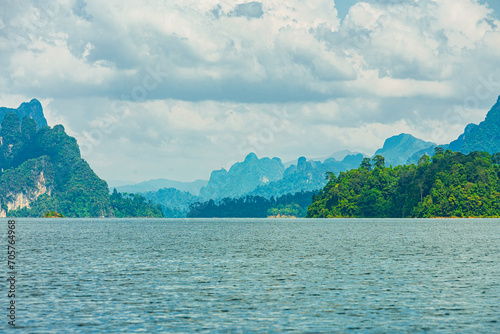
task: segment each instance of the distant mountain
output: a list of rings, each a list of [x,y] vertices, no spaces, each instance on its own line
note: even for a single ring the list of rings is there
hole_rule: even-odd
[[[469,124],[462,135],[456,140],[451,143],[449,147],[450,149],[467,154],[473,151],[485,151],[491,154],[500,152],[500,95],[496,103],[487,114],[485,120],[478,125],[473,124]]]
[[[7,112],[1,120],[0,137],[0,216],[18,216],[41,217],[48,211],[57,211],[67,217],[152,216],[161,217],[161,211],[156,207],[146,202],[144,197],[138,196],[125,197],[118,193],[109,194],[106,182],[100,179],[81,156],[76,140],[66,134],[63,125],[57,125],[52,128],[47,126],[41,127],[38,131],[36,121],[25,114],[21,121],[17,113]],[[37,103],[33,101],[19,108],[28,113],[34,111],[33,115],[44,120],[42,109],[37,107]]]
[[[471,123],[466,126],[463,133],[455,140],[448,144],[439,145],[444,151],[448,149],[455,152],[460,152],[467,154],[476,151],[484,151],[492,154],[500,152],[500,95],[496,103],[487,114],[485,120],[478,125]],[[408,159],[407,164],[416,163],[421,156],[425,154],[429,155],[430,157],[434,156],[436,144],[424,149],[416,152],[413,156]]]
[[[364,156],[361,153],[356,155],[348,155],[341,161],[330,158],[323,162],[317,161],[307,161],[305,157],[298,158],[297,163],[287,168],[284,173],[282,179],[260,186],[248,194],[254,196],[261,196],[266,198],[275,197],[291,193],[292,194],[302,191],[315,191],[325,186],[327,182],[325,176],[326,172],[332,172],[339,176],[340,172],[359,167]]]
[[[439,146],[439,147],[443,147],[444,151],[445,150],[447,149],[448,145],[432,145],[424,149],[420,150],[415,153],[410,157],[408,159],[406,162],[407,165],[412,164],[417,164],[420,159],[423,155],[427,155],[431,158],[433,156],[435,152],[435,148]]]
[[[24,119],[22,118],[26,116],[32,119],[37,123],[37,129],[48,125],[43,113],[43,109],[41,103],[36,99],[32,99],[29,103],[23,102],[17,109],[2,107],[0,107],[0,119],[2,121],[7,113],[13,113],[17,115],[19,119]]]
[[[280,158],[264,158],[260,159],[253,153],[249,153],[243,162],[236,163],[227,171],[223,169],[212,172],[208,184],[200,190],[200,196],[206,199],[217,199],[229,197],[233,198],[240,197],[252,191],[258,187],[281,179],[285,170]]]
[[[334,153],[328,156],[313,158],[307,158],[307,161],[325,162],[327,160],[332,158],[339,162],[341,161],[347,156],[352,155],[350,156],[355,156],[359,154],[361,154],[366,157],[368,157],[368,156],[364,154],[359,152],[355,152],[345,149],[346,150],[341,150]],[[291,160],[293,161],[288,161],[284,164],[285,168],[287,168],[296,163],[296,160]]]
[[[417,138],[409,134],[401,134],[388,138],[384,143],[383,147],[375,152],[375,155],[382,155],[385,159],[385,163],[388,167],[390,165],[394,166],[406,164],[409,158],[419,151],[423,150],[437,145],[431,142],[427,142]]]
[[[208,184],[208,181],[202,180],[198,180],[191,182],[185,182],[175,181],[167,179],[154,179],[131,185],[124,185],[113,187],[111,188],[116,188],[118,192],[131,193],[138,193],[155,192],[161,189],[166,188],[174,188],[178,190],[188,192],[193,195],[198,196],[200,192],[200,189]]]
[[[323,187],[326,183],[325,174],[329,172],[339,173],[359,166],[364,156],[360,154],[346,156],[341,162],[329,157],[325,162],[315,161],[307,161],[305,157],[300,158],[293,164],[285,170],[281,160],[277,158],[270,159],[266,158],[259,159],[254,153],[250,153],[243,162],[234,164],[228,171],[222,170],[213,171],[209,182],[200,192],[200,196],[195,196],[190,193],[171,188],[167,188],[142,194],[154,203],[161,205],[164,217],[185,217],[191,204],[198,202],[202,203],[208,200],[220,200],[229,198],[258,197],[270,199],[271,197],[278,198],[279,196],[307,191],[315,191]]]
[[[201,189],[200,196],[205,199],[237,198],[247,195],[264,197],[269,198],[302,191],[308,191],[320,189],[326,184],[325,173],[330,172],[337,173],[358,167],[363,158],[363,154],[349,155],[340,161],[330,158],[323,162],[317,161],[309,161],[304,157],[299,158],[296,163],[285,169],[279,158],[266,158],[258,159],[254,153],[250,153],[243,162],[234,164],[228,172],[224,169],[212,172],[210,180],[206,187]]]

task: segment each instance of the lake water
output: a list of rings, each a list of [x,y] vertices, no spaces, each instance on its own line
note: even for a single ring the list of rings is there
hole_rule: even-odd
[[[17,326],[23,333],[102,332],[211,332],[243,333],[250,332],[461,332],[500,332],[500,220],[341,220],[211,219],[189,220],[141,219],[17,219]],[[1,288],[3,316],[0,331],[7,331],[7,284],[3,278]],[[6,264],[6,237],[3,237],[2,261]],[[4,278],[7,271],[2,263]]]

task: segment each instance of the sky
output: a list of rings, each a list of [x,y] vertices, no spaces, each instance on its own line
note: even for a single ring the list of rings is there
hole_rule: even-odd
[[[102,179],[135,182],[158,178],[186,181],[209,178],[212,170],[227,168],[253,151],[260,157],[279,157],[285,162],[304,156],[310,158],[327,156],[337,151],[347,149],[372,155],[391,135],[409,133],[424,140],[442,144],[457,138],[467,124],[481,122],[500,94],[500,1],[450,0],[264,0],[260,1],[176,0],[141,1],[137,0],[59,0],[50,2],[30,0],[1,0],[0,14],[0,106],[14,107],[35,97],[42,102],[49,125],[62,124],[70,135],[78,139],[82,155]]]

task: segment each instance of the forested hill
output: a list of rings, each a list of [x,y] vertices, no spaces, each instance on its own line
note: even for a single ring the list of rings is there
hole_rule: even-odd
[[[406,165],[386,168],[382,156],[376,156],[374,162],[366,158],[359,168],[341,174],[337,177],[331,173],[329,182],[314,199],[308,211],[307,217],[380,217],[387,218],[410,217],[500,217],[500,154],[491,155],[484,152],[473,152],[467,155],[437,148],[432,160],[426,155],[422,157],[417,165]]]
[[[46,212],[56,211],[67,217],[162,217],[160,209],[141,196],[135,195],[109,194],[106,182],[99,178],[81,156],[77,141],[66,134],[63,125],[38,127],[35,120],[25,115],[21,121],[16,113],[7,112],[1,120],[0,137],[0,216],[42,217]]]

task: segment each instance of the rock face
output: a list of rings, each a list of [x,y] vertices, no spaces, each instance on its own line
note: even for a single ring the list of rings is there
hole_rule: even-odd
[[[437,145],[431,142],[426,142],[411,135],[403,133],[399,135],[388,138],[384,143],[383,148],[376,151],[375,155],[380,155],[384,156],[386,166],[390,165],[394,166],[406,164],[409,158],[419,151],[423,150],[435,145]]]
[[[37,200],[39,196],[46,194],[51,197],[53,186],[53,178],[51,174],[48,180],[44,175],[43,169],[49,168],[46,159],[40,159],[29,166],[25,166],[13,172],[22,173],[22,170],[28,168],[31,175],[23,179],[27,181],[26,183],[20,186],[20,185],[13,186],[17,189],[12,189],[4,195],[4,200],[0,209],[0,217],[6,217],[8,211],[25,208],[30,209],[32,204]],[[5,184],[6,183],[2,176],[1,183]]]
[[[21,119],[26,116],[32,119],[36,122],[38,128],[40,128],[48,125],[43,113],[43,109],[41,103],[37,99],[33,99],[29,102],[25,102],[20,105],[17,109],[8,108],[4,107],[0,107],[0,121],[4,119],[4,116],[8,113],[14,113]]]
[[[228,197],[239,197],[248,193],[255,189],[259,186],[267,184],[274,181],[280,180],[283,176],[285,168],[279,158],[264,158],[260,159],[253,153],[249,153],[243,162],[234,164],[228,171],[224,169],[213,171],[207,185],[200,190],[200,196],[207,199],[218,199]]]

